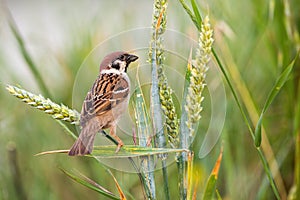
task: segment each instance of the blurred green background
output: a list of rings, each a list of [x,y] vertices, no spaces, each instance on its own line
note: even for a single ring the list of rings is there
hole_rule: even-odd
[[[61,155],[34,157],[36,153],[56,149],[68,149],[74,140],[50,117],[21,102],[9,94],[5,89],[6,84],[19,85],[25,89],[37,94],[42,93],[34,77],[23,58],[17,42],[9,26],[9,20],[13,18],[24,40],[25,44],[50,92],[51,98],[54,102],[61,103],[80,110],[80,104],[89,86],[93,81],[102,57],[112,50],[135,49],[137,41],[142,41],[146,50],[151,34],[140,35],[136,42],[131,38],[116,39],[112,45],[94,52],[96,58],[91,62],[92,68],[89,74],[80,73],[80,66],[89,64],[87,60],[92,50],[109,38],[124,31],[151,26],[152,1],[117,0],[112,1],[25,1],[0,1],[0,155],[0,199],[77,199],[105,199],[104,197],[72,181],[60,171],[59,167],[75,172],[79,171],[117,194],[116,189],[111,177],[100,164],[94,160],[86,158],[71,158]],[[198,1],[204,17],[208,13],[215,32],[215,41],[214,48],[231,76],[235,87],[239,92],[241,101],[248,110],[249,119],[256,110],[260,111],[278,75],[293,59],[299,46],[300,4],[296,1],[239,1],[235,0],[221,1]],[[217,187],[223,199],[275,199],[252,140],[235,102],[225,82],[227,93],[227,104],[226,119],[222,134],[215,148],[204,158],[194,160],[201,173],[200,194],[217,157],[222,143],[225,149]],[[266,152],[266,157],[275,155],[280,172],[276,176],[279,182],[281,195],[284,200],[293,186],[295,174],[295,144],[300,145],[295,136],[300,134],[299,127],[295,127],[296,121],[299,85],[299,62],[296,62],[293,74],[268,111],[264,123],[270,147]],[[185,34],[193,40],[198,40],[197,30],[178,1],[169,1],[167,15],[167,27]],[[142,199],[143,195],[138,177],[135,174],[112,170],[128,198]],[[171,195],[177,200],[177,175],[176,165],[174,162],[169,168]],[[161,173],[157,171],[156,175],[158,199],[163,199]],[[178,47],[177,53],[187,58],[190,48],[181,48],[181,41],[173,41]],[[14,152],[19,170],[18,178],[14,181]],[[76,86],[78,96],[74,94],[73,89],[77,76],[84,77],[79,79],[82,86]],[[136,50],[141,53],[142,63],[146,60],[146,51]],[[193,146],[196,153],[199,149],[199,143],[195,142]],[[169,77],[170,85],[176,83],[176,78]],[[177,66],[179,72],[184,72],[183,66]],[[210,119],[203,118],[202,124],[208,123]],[[172,61],[167,59],[167,64],[173,66]],[[24,189],[24,194],[20,194],[20,188]],[[220,99],[221,104],[225,99]],[[199,141],[200,136],[195,141]]]

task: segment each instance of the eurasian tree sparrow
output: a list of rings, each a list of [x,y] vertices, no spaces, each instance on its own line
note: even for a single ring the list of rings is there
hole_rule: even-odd
[[[124,52],[114,52],[109,54],[105,57],[100,65],[100,72],[90,91],[88,92],[83,104],[80,118],[81,132],[78,138],[69,151],[70,156],[91,154],[92,153],[94,140],[96,133],[104,129],[110,128],[110,134],[118,143],[116,151],[117,153],[124,144],[122,141],[116,134],[116,125],[121,115],[126,109],[128,105],[130,90],[130,81],[126,71],[130,63],[135,61],[139,58],[135,55]]]

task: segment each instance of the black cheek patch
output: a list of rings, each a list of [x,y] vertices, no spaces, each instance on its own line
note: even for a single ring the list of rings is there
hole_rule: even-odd
[[[114,64],[113,62],[112,67],[113,68],[119,70],[120,68],[120,67],[119,63]]]

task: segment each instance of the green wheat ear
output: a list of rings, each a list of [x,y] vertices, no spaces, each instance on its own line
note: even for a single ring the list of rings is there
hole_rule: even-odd
[[[155,49],[154,47],[156,58],[157,70],[158,80],[159,96],[162,110],[166,118],[165,125],[167,131],[168,141],[172,148],[178,148],[179,144],[178,132],[179,126],[179,121],[176,112],[175,107],[172,96],[173,91],[169,85],[167,78],[164,72],[164,63],[165,57],[164,53],[163,38],[162,36],[166,29],[166,17],[167,1],[161,0],[163,1],[158,0],[154,2],[154,7],[152,27],[154,31],[151,44],[155,43]],[[152,59],[152,45],[149,52],[149,58]]]
[[[57,104],[53,102],[49,99],[44,98],[42,95],[36,95],[27,91],[14,86],[8,85],[7,85],[6,89],[7,89],[9,93],[18,98],[25,103],[33,107],[43,111],[47,114],[49,114],[55,119],[66,121],[77,125],[79,124],[80,114],[75,110],[70,109],[66,106],[62,104],[60,105]]]
[[[188,89],[187,99],[187,103],[185,109],[188,115],[188,121],[186,122],[190,132],[190,136],[194,135],[194,131],[193,125],[199,121],[201,117],[202,106],[202,102],[204,99],[202,93],[206,85],[205,81],[206,75],[208,68],[208,64],[210,57],[213,41],[214,41],[213,36],[213,31],[210,24],[208,16],[207,18],[206,16],[201,25],[201,28],[199,40],[199,45],[196,53],[196,57],[191,69],[190,85]]]

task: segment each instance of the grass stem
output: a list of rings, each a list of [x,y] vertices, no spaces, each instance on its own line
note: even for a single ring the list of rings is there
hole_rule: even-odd
[[[38,68],[34,62],[33,59],[28,50],[26,47],[25,41],[22,36],[8,8],[7,7],[7,11],[9,18],[9,26],[15,38],[16,39],[20,49],[20,51],[30,70],[34,76],[37,83],[37,84],[44,95],[50,98],[51,96],[49,91],[39,71],[38,72]]]

